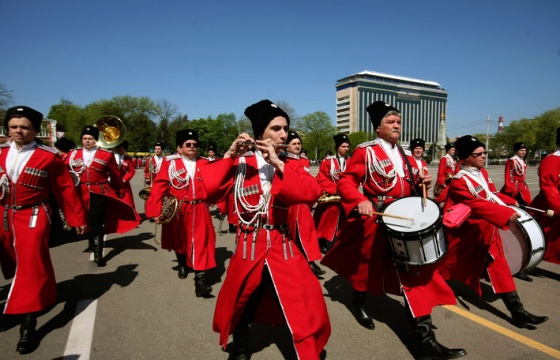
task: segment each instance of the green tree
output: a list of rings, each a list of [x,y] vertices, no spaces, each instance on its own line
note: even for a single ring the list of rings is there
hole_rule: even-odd
[[[7,110],[13,102],[13,91],[8,89],[4,84],[0,83],[0,111],[5,110]]]
[[[369,141],[367,132],[359,131],[358,132],[352,133],[348,135],[350,142],[350,151],[353,152],[353,150],[360,144]]]
[[[313,159],[319,159],[323,158],[327,150],[333,150],[334,144],[332,137],[336,134],[336,129],[332,124],[331,118],[324,112],[319,111],[306,115],[302,117],[299,127],[302,133],[303,146],[308,149],[309,157]]]

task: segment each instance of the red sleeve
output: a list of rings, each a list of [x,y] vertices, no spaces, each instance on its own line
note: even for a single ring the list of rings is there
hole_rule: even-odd
[[[341,203],[344,210],[347,215],[362,201],[366,201],[369,199],[358,190],[361,183],[365,177],[365,148],[359,148],[359,147],[354,150],[353,156],[347,162],[345,171],[340,174],[340,178],[338,182],[337,189],[341,197]]]
[[[549,155],[543,159],[538,169],[539,175],[539,184],[540,190],[539,197],[543,197],[547,205],[546,209],[551,209],[556,213],[560,213],[560,189],[559,185],[560,181],[559,177],[560,177],[559,171],[560,167],[560,157],[553,155]]]
[[[316,179],[322,190],[326,192],[331,195],[335,194],[337,190],[337,184],[332,179],[330,175],[330,171],[331,159],[327,160],[323,160],[320,165],[319,173],[317,174]]]
[[[152,158],[151,157],[147,159],[144,170],[145,175],[145,179],[149,179],[150,177],[150,166]]]
[[[302,203],[312,206],[320,196],[322,192],[321,188],[313,176],[305,170],[303,162],[295,160],[297,161],[289,161],[285,162],[284,173],[274,177],[272,185],[271,193],[284,203],[292,205]]]
[[[232,190],[235,171],[236,169],[236,163],[234,158],[225,158],[224,159],[208,162],[200,166],[200,173],[208,196],[206,202],[210,204],[224,201]]]
[[[127,182],[130,182],[131,178],[132,179],[136,172],[136,170],[133,165],[132,161],[130,157],[125,157],[126,160],[127,158],[128,164],[127,171],[123,177],[123,180]]]
[[[513,160],[509,159],[506,163],[504,177],[504,186],[502,190],[507,193],[512,195],[515,196],[517,195],[517,190],[515,186],[515,184],[511,175],[511,170],[513,162]]]
[[[110,179],[110,186],[117,191],[122,190],[123,186],[120,170],[112,153],[109,153],[109,155],[107,159],[107,167]]]
[[[85,225],[87,224],[82,201],[75,201],[81,198],[74,184],[74,182],[61,158],[55,156],[51,164],[51,170],[49,170],[50,184],[50,190],[63,212],[69,225],[75,227]]]
[[[163,196],[167,195],[169,191],[169,186],[168,170],[170,161],[167,161],[164,159],[157,177],[153,181],[151,188],[150,195],[146,203],[146,217],[151,218],[158,217],[161,215],[162,201]]]

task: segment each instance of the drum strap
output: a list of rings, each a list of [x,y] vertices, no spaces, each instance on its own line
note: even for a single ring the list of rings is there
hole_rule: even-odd
[[[414,184],[413,174],[411,165],[408,159],[408,158],[404,152],[404,151],[399,145],[398,147],[400,152],[406,164],[408,170],[409,180],[412,190],[415,193],[413,194],[417,196],[419,195],[417,190]]]

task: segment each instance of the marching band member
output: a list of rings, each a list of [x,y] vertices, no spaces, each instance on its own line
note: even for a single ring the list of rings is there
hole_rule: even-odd
[[[136,170],[133,165],[132,158],[129,156],[127,154],[129,143],[127,140],[123,140],[120,144],[116,146],[114,155],[119,169],[123,185],[122,200],[128,204],[135,210],[134,195],[131,186],[130,181],[135,176]],[[137,220],[141,222],[141,217],[136,212],[137,216]]]
[[[379,212],[383,205],[416,192],[423,182],[429,187],[432,176],[421,174],[414,176],[412,169],[416,164],[412,157],[405,155],[404,151],[397,145],[401,131],[401,116],[398,109],[382,101],[376,101],[367,108],[374,128],[377,134],[376,140],[359,145],[355,150],[345,170],[340,176],[337,188],[342,200],[342,206],[347,215],[347,220],[341,229],[338,241],[321,262],[349,281],[353,289],[352,312],[358,323],[368,329],[374,329],[373,320],[364,308],[367,291],[376,295],[387,293],[398,295],[404,295],[407,318],[415,336],[414,354],[417,359],[452,359],[467,355],[463,349],[449,349],[438,343],[432,328],[431,313],[433,306],[456,303],[454,294],[437,270],[437,264],[418,266],[399,266],[392,258],[388,250],[388,233],[378,222],[378,217],[373,212]],[[363,182],[363,194],[358,190]]]
[[[179,266],[178,275],[179,279],[186,279],[189,267],[194,270],[195,293],[197,297],[207,297],[211,292],[213,288],[206,283],[205,271],[216,267],[215,254],[216,237],[209,209],[206,202],[207,196],[200,174],[200,167],[208,162],[205,158],[198,156],[198,134],[195,130],[187,129],[176,132],[177,154],[167,156],[164,160],[160,170],[153,182],[151,193],[146,204],[146,216],[154,218],[159,224],[162,211],[162,200],[165,195],[171,195],[175,197],[179,204],[178,214],[167,224],[162,225],[162,240],[161,245],[163,249],[171,250],[175,252]]]
[[[79,181],[78,191],[86,212],[88,227],[88,247],[85,251],[94,253],[94,262],[99,266],[104,266],[106,262],[103,258],[104,238],[105,234],[118,233],[125,233],[135,228],[139,224],[138,215],[134,208],[127,203],[121,200],[123,188],[120,172],[114,156],[109,150],[98,147],[96,141],[99,135],[99,128],[92,126],[85,126],[81,131],[82,148],[72,150],[66,160],[69,170]]]
[[[217,156],[216,151],[216,147],[212,144],[208,146],[207,153],[207,160],[210,161],[214,161],[219,159]]]
[[[547,217],[542,213],[534,212],[535,218],[541,227],[545,236],[546,248],[545,254],[543,259],[556,264],[560,264],[560,222],[557,215],[560,214],[560,128],[557,128],[556,135],[556,150],[541,161],[538,171],[539,175],[539,186],[540,190],[530,206],[538,209],[551,210],[555,215],[551,217]]]
[[[514,156],[508,159],[505,168],[505,180],[504,185],[500,191],[502,193],[517,200],[520,205],[527,205],[531,203],[531,196],[529,188],[525,181],[526,175],[526,163],[524,159],[527,152],[527,147],[521,142],[513,143],[514,152]]]
[[[17,351],[23,354],[34,351],[40,342],[36,333],[37,313],[56,302],[56,280],[49,252],[50,211],[49,196],[53,196],[63,211],[69,224],[76,227],[76,232],[81,235],[86,229],[85,215],[81,203],[74,201],[78,196],[72,179],[63,162],[54,149],[41,145],[37,145],[34,138],[39,133],[43,116],[40,112],[25,106],[17,106],[7,110],[4,125],[11,135],[12,141],[0,147],[0,210],[3,215],[3,225],[0,231],[0,263],[5,279],[14,278],[4,307],[4,314],[20,314],[22,318],[20,330],[20,339],[17,345]]]
[[[446,155],[441,158],[439,164],[436,182],[434,189],[434,197],[436,202],[440,203],[444,202],[447,196],[447,192],[446,188],[452,177],[460,170],[460,166],[458,162],[454,158],[456,150],[455,146],[452,144],[445,144]]]
[[[496,188],[484,168],[486,153],[484,144],[474,137],[469,135],[465,135],[457,140],[455,144],[462,167],[450,183],[448,197],[444,207],[444,212],[456,204],[462,203],[470,207],[472,211],[470,215],[461,225],[454,229],[448,228],[446,233],[449,244],[447,253],[440,267],[440,271],[445,278],[457,280],[469,286],[481,297],[482,292],[480,284],[480,279],[486,276],[490,281],[494,292],[499,295],[512,315],[512,323],[516,326],[522,328],[530,324],[539,324],[549,319],[544,316],[536,316],[529,313],[525,310],[516,291],[516,287],[505,255],[499,228],[508,229],[508,222],[517,220],[521,215],[508,205],[518,205],[515,200],[506,195],[497,193]]]
[[[154,143],[154,150],[155,156],[149,157],[145,163],[144,174],[145,172],[145,185],[150,187],[154,177],[159,173],[164,158],[163,153],[163,145],[160,143]]]
[[[68,155],[68,152],[74,148],[76,147],[75,142],[65,137],[61,137],[54,145],[54,146],[57,150],[63,161],[63,163]]]
[[[314,261],[322,259],[322,255],[319,249],[317,239],[317,235],[310,207],[304,203],[290,206],[288,217],[288,221],[290,233],[306,257],[313,272],[317,276],[325,275],[325,271],[318,266]],[[309,172],[310,162],[306,157],[300,156],[302,142],[300,136],[294,131],[289,130],[286,142],[288,146],[285,153],[280,153],[293,161],[302,161],[304,170]]]
[[[252,124],[256,141],[256,152],[245,152],[250,147],[244,142],[255,143],[247,133],[239,135],[220,162],[209,163],[203,170],[204,183],[210,194],[220,199],[233,190],[240,223],[236,238],[236,250],[231,258],[225,279],[217,300],[213,324],[213,329],[220,334],[220,344],[225,347],[229,336],[233,333],[233,346],[232,359],[250,359],[248,344],[248,328],[253,320],[287,324],[292,336],[295,350],[299,359],[318,359],[330,335],[330,323],[320,284],[311,270],[306,259],[289,236],[287,225],[288,209],[290,205],[302,203],[312,205],[320,195],[320,189],[314,178],[302,168],[302,163],[297,161],[283,161],[277,156],[278,147],[274,144],[285,144],[290,119],[282,109],[268,100],[263,100],[248,107],[244,112]]]
[[[347,134],[338,134],[333,137],[335,144],[336,155],[327,157],[321,162],[319,172],[316,177],[317,181],[325,194],[329,196],[337,194],[337,184],[340,174],[345,170],[348,159],[347,157],[350,147],[350,142]],[[337,231],[341,227],[345,220],[344,212],[341,211],[341,207],[339,202],[327,202],[317,204],[313,216],[314,220],[321,252],[325,253],[331,248],[336,236]]]

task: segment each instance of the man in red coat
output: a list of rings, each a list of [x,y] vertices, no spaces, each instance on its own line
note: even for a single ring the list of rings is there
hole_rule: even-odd
[[[373,213],[381,211],[384,205],[418,192],[423,182],[429,187],[432,177],[428,174],[414,175],[415,161],[411,156],[407,156],[397,144],[401,133],[401,116],[398,109],[382,101],[376,101],[367,108],[374,128],[377,134],[376,140],[359,145],[355,150],[345,170],[340,176],[337,188],[342,200],[342,206],[347,216],[347,220],[341,229],[337,243],[324,257],[322,263],[330,268],[349,281],[353,289],[352,314],[361,325],[369,329],[374,329],[373,319],[366,313],[364,306],[367,292],[377,295],[388,293],[405,296],[405,308],[409,324],[415,335],[414,354],[417,359],[451,359],[467,355],[463,349],[449,349],[438,343],[432,328],[431,313],[433,306],[456,303],[454,294],[437,270],[437,265],[411,266],[399,266],[389,253],[388,244],[388,234],[385,228],[379,224],[379,217]],[[363,183],[363,193],[358,190]]]
[[[127,154],[129,143],[127,140],[123,140],[120,144],[116,146],[114,155],[120,172],[123,185],[122,200],[128,204],[135,209],[134,196],[131,186],[130,181],[135,176],[136,170],[133,164],[133,159],[129,156]],[[141,221],[141,217],[137,214],[138,221]]]
[[[54,149],[36,143],[34,138],[39,133],[43,116],[40,112],[25,106],[17,106],[7,110],[4,125],[9,132],[12,142],[3,145],[0,149],[0,212],[4,218],[0,234],[0,263],[5,279],[13,279],[4,308],[4,314],[22,314],[22,320],[17,351],[23,354],[31,352],[39,345],[35,329],[37,313],[56,302],[56,280],[49,253],[50,209],[49,201],[51,194],[55,198],[70,225],[76,227],[77,234],[82,234],[86,227],[85,215],[81,203],[74,200],[79,196],[74,186],[73,181],[64,164]]]
[[[63,161],[64,162],[70,150],[75,148],[75,142],[65,137],[61,137],[54,145],[57,150]]]
[[[500,295],[507,308],[511,312],[513,324],[521,328],[531,324],[539,324],[549,319],[544,316],[536,316],[529,313],[524,309],[517,293],[515,284],[505,255],[499,228],[507,230],[510,222],[518,219],[521,215],[508,205],[518,205],[515,200],[506,195],[498,193],[495,186],[489,178],[484,166],[486,158],[485,145],[475,137],[466,135],[454,142],[463,168],[454,177],[449,186],[449,192],[444,208],[444,213],[455,204],[465,204],[471,208],[471,215],[458,227],[446,231],[448,242],[448,251],[444,260],[440,265],[440,271],[445,278],[457,280],[469,286],[480,296],[482,292],[480,285],[480,278],[486,277],[491,282],[494,292]]]
[[[82,131],[81,138],[83,148],[72,150],[66,160],[69,169],[79,181],[78,190],[87,215],[89,232],[87,252],[93,251],[95,263],[99,266],[104,266],[106,262],[103,258],[104,236],[111,233],[124,233],[133,229],[139,224],[138,215],[132,206],[121,200],[123,189],[123,185],[120,172],[114,156],[111,151],[98,147],[96,142],[99,135],[99,129],[93,126],[85,126]]]
[[[187,129],[176,132],[177,154],[168,156],[164,159],[159,172],[153,181],[151,193],[146,204],[146,216],[154,218],[159,224],[162,211],[162,200],[165,195],[172,195],[177,199],[179,206],[178,214],[168,223],[162,226],[162,248],[175,251],[179,267],[178,275],[180,279],[186,279],[189,267],[195,271],[195,293],[197,297],[205,297],[211,293],[212,289],[205,281],[205,272],[216,266],[215,255],[216,237],[207,201],[207,192],[203,185],[200,174],[200,167],[209,162],[204,158],[198,156],[198,133],[194,130]]]
[[[560,128],[557,128],[556,135],[556,143],[557,147],[555,151],[544,158],[539,165],[539,185],[540,191],[531,204],[531,207],[543,210],[552,210],[554,214],[551,218],[540,212],[534,212],[534,216],[541,227],[545,236],[546,250],[544,260],[560,265],[560,221],[559,217],[560,211]]]
[[[160,170],[164,158],[163,151],[163,144],[159,143],[154,143],[154,151],[155,155],[147,159],[145,163],[144,174],[145,172],[145,182],[146,186],[151,186],[151,183]]]
[[[330,335],[331,329],[325,302],[320,285],[310,268],[306,259],[290,236],[287,224],[289,206],[301,203],[312,205],[320,195],[321,190],[313,177],[305,171],[299,161],[283,161],[277,156],[278,146],[285,144],[289,123],[289,116],[270,100],[263,100],[248,107],[244,112],[252,123],[254,135],[256,139],[255,152],[246,152],[249,146],[246,142],[255,143],[248,134],[240,134],[220,161],[209,163],[203,170],[204,183],[209,193],[220,199],[233,190],[240,223],[236,238],[236,250],[231,258],[227,274],[217,300],[212,329],[220,333],[220,344],[225,347],[229,336],[233,333],[233,344],[232,359],[249,359],[248,330],[251,322],[256,321],[277,324],[287,324],[292,336],[294,346],[298,359],[318,359]]]
[[[340,174],[345,170],[348,159],[347,157],[350,147],[350,142],[347,134],[338,134],[333,137],[335,144],[336,155],[327,157],[321,162],[319,172],[316,177],[317,181],[323,190],[323,194],[328,196],[337,195],[337,184]],[[343,224],[345,220],[344,212],[341,211],[341,207],[339,202],[324,202],[317,205],[313,214],[320,248],[323,253],[326,253],[332,246],[338,230]]]
[[[314,261],[321,260],[322,256],[317,240],[317,235],[310,207],[304,203],[290,206],[288,217],[288,221],[290,232],[294,237],[294,239],[306,257],[314,274],[317,276],[325,275],[325,271],[318,266]],[[302,155],[300,157],[302,141],[298,133],[294,131],[290,130],[286,141],[287,145],[286,152],[280,154],[293,161],[300,161],[303,165],[304,169],[309,173],[310,164],[308,159]],[[283,161],[288,161],[288,159],[283,159]]]
[[[527,205],[531,203],[531,196],[529,188],[525,181],[526,175],[526,163],[524,159],[527,152],[527,149],[523,142],[513,143],[514,152],[514,156],[508,159],[505,168],[505,179],[504,184],[500,192],[513,198],[521,205]]]
[[[434,189],[434,195],[436,202],[440,203],[444,202],[447,196],[447,191],[446,189],[451,179],[460,169],[460,165],[455,159],[455,153],[456,149],[453,144],[445,144],[446,155],[441,158],[439,164],[436,182]]]

